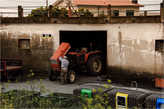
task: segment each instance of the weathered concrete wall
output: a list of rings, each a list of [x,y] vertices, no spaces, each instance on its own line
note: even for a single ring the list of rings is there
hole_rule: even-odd
[[[43,24],[27,24],[13,25],[15,24],[5,26],[3,31],[2,29],[0,33],[6,32],[8,37],[15,37],[19,38],[17,36],[25,34],[33,40],[34,40],[33,44],[30,46],[34,47],[34,45],[38,46],[41,44],[38,44],[42,38],[42,34],[49,34],[53,35],[48,44],[50,44],[49,49],[40,47],[32,50],[32,55],[31,55],[26,59],[38,68],[42,68],[40,67],[41,62],[43,66],[47,66],[48,60],[48,58],[57,47],[58,47],[59,43],[59,31],[63,30],[67,30],[80,31],[80,30],[87,31],[92,30],[90,31],[99,30],[107,31],[107,58],[108,66],[112,72],[116,71],[123,72],[131,73],[133,72],[139,74],[147,73],[151,74],[155,74],[159,73],[164,74],[164,57],[161,52],[156,52],[155,49],[155,40],[158,39],[164,39],[164,25],[161,23],[148,23],[150,24],[145,23],[139,24],[135,23],[133,24],[85,24],[87,25],[83,24],[82,25],[78,24]],[[38,63],[36,63],[37,58],[38,59]],[[32,39],[32,37],[36,38],[37,39]],[[46,56],[43,59],[42,56]],[[53,45],[52,47],[52,43],[53,41]]]
[[[35,69],[35,71],[40,72],[47,72],[49,67],[49,58],[51,55],[53,51],[52,49],[53,47],[53,42],[52,38],[44,38],[43,39],[42,34],[38,33],[26,32],[19,32],[19,30],[14,32],[8,31],[2,31],[0,32],[1,52],[1,58],[15,58],[22,59],[23,61],[23,65],[25,66],[25,70],[30,69]],[[23,49],[19,47],[19,40],[21,39],[29,39],[30,41],[30,47],[28,48]]]
[[[156,52],[155,49],[155,40],[158,39],[164,39],[164,29],[163,24],[125,24],[123,25],[115,25],[115,28],[110,28],[112,29],[107,32],[109,32],[108,37],[108,61],[110,66],[113,66],[113,68],[117,68],[121,71],[132,72],[139,74],[149,73],[154,74],[160,73],[160,74],[164,73],[164,67],[163,69],[164,63],[162,53]]]

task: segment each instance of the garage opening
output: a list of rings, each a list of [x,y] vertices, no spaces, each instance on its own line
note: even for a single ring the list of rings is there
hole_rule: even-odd
[[[80,50],[82,48],[87,48],[89,52],[90,51],[98,50],[102,51],[103,56],[103,60],[106,65],[107,49],[107,31],[60,31],[60,43],[62,42],[66,42],[70,43],[71,47],[71,51],[74,51],[78,49]]]

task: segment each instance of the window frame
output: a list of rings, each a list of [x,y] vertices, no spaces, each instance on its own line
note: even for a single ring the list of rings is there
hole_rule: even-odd
[[[18,39],[18,48],[21,49],[31,49],[30,40],[31,39]],[[22,42],[24,41],[28,41],[26,42],[28,45],[28,47],[24,48],[23,46],[22,48],[23,44]]]
[[[134,15],[134,10],[126,10],[126,16],[131,17],[135,16]]]
[[[164,39],[159,39],[155,40],[155,51],[160,52],[164,52]]]
[[[119,16],[120,13],[119,10],[113,10],[113,16],[117,17],[118,16]],[[117,14],[118,14],[119,15],[117,15]]]

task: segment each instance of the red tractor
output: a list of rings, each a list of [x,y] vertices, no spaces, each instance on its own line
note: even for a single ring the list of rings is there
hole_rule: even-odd
[[[79,50],[72,51],[71,48],[70,44],[65,42],[62,42],[58,49],[54,52],[53,56],[50,58],[51,64],[51,71],[49,77],[49,78],[51,81],[56,80],[58,76],[59,76],[61,71],[59,57],[62,56],[67,56],[70,63],[69,66],[69,70],[67,76],[67,81],[71,83],[75,82],[75,78],[76,78],[75,74],[78,72],[90,72],[101,73],[103,69],[102,52],[98,50],[90,51],[87,50],[87,48],[82,48],[80,52]]]

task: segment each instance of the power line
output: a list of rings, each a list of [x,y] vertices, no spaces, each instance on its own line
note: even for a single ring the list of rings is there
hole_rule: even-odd
[[[22,6],[24,10],[31,10],[42,7],[48,7],[48,0],[46,0],[46,6],[37,6],[39,5],[28,6],[26,5]],[[5,7],[7,6],[3,6],[1,7],[0,8],[0,9],[6,9],[13,10],[17,10],[19,8],[16,6],[11,6]],[[161,4],[144,4],[144,6],[153,6],[158,5],[159,6]],[[150,11],[152,10],[148,9],[146,9]],[[142,11],[141,9],[140,11]],[[160,11],[159,9],[158,11]],[[59,5],[59,7],[60,7],[60,6]],[[63,7],[62,6],[62,8],[63,8]],[[2,11],[3,10],[1,10],[1,11]]]
[[[39,5],[41,6],[37,5],[28,6],[30,5],[26,6],[28,5],[22,5],[23,8],[27,8],[25,7],[29,8],[42,7],[46,7],[41,5]],[[0,6],[0,8],[9,8],[7,9],[12,8],[19,8],[16,6],[7,6],[9,7],[4,6]],[[159,5],[161,4],[144,4],[144,6],[150,6]],[[46,6],[48,6],[48,3],[46,3]],[[47,1],[48,1],[49,0],[47,0]],[[60,6],[59,5],[59,7],[60,7]]]
[[[45,3],[46,1],[46,6],[49,2],[49,0],[45,0],[44,2],[44,0],[38,1],[26,1],[18,0],[17,3],[25,4],[26,3]],[[155,3],[155,1],[153,0],[148,0],[138,3],[141,4],[145,4],[143,3],[149,4],[149,1],[151,4],[151,2]],[[126,3],[128,2],[117,0],[110,0],[118,3]],[[160,3],[159,4],[163,1],[162,0],[158,2]],[[51,3],[54,3],[52,0]],[[6,3],[8,3],[7,1]]]
[[[35,8],[42,7],[46,7],[44,6],[21,6],[24,8]],[[2,9],[14,9],[12,8],[17,9],[18,7],[18,6],[15,6],[11,7],[0,7]]]

